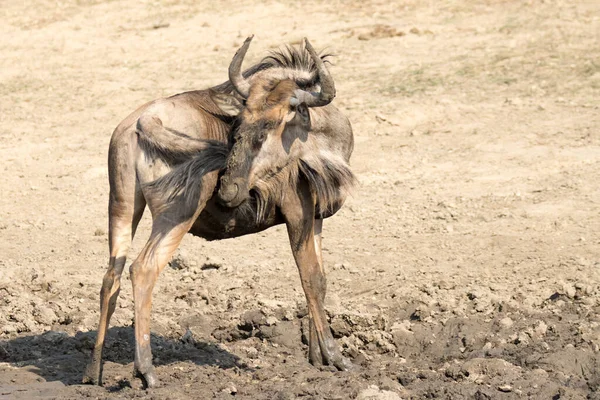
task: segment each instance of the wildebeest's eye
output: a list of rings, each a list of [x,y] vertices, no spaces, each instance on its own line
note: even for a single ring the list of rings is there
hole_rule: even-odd
[[[266,139],[267,135],[267,132],[264,130],[260,130],[257,134],[255,138],[258,145],[262,144]]]

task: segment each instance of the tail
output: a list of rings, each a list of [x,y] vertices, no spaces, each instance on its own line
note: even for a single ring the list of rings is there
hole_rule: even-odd
[[[138,143],[145,153],[159,158],[171,164],[179,164],[188,160],[195,155],[202,151],[215,146],[220,147],[222,143],[212,140],[206,140],[194,138],[186,134],[164,126],[160,118],[154,115],[150,115],[142,114],[137,122],[136,129],[136,133],[138,137]]]

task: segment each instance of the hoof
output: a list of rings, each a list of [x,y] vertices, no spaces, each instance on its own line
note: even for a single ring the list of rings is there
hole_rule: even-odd
[[[325,346],[319,346],[321,351],[322,355],[323,364],[333,366],[341,371],[350,371],[356,368],[350,360],[343,356],[337,347],[332,337],[325,339]]]
[[[149,389],[158,387],[159,383],[159,382],[153,370],[150,371],[145,373],[142,373],[138,371],[136,371],[135,376],[141,379],[142,380],[143,388],[145,389]]]
[[[102,386],[100,379],[91,376],[85,375],[84,375],[82,379],[82,384],[85,384]]]
[[[318,345],[316,346],[310,346],[309,351],[309,361],[311,365],[316,366],[322,366],[323,364],[323,357],[319,348]]]
[[[337,359],[332,362],[332,363],[338,370],[343,371],[353,371],[358,369],[358,367],[352,363],[349,359],[340,355]]]
[[[321,350],[317,352],[309,352],[309,361],[312,365],[316,367],[323,366],[330,366],[335,368],[340,371],[351,371],[359,369],[349,359],[341,355],[341,353],[336,351],[334,354],[324,358],[321,354]]]
[[[86,370],[82,379],[82,383],[84,384],[88,384],[102,386],[102,379],[101,375],[100,368],[97,367],[93,365],[89,365],[86,369]]]

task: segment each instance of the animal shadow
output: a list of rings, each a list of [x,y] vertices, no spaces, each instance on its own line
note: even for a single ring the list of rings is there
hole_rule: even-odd
[[[22,336],[11,340],[0,341],[0,362],[9,362],[13,367],[26,368],[48,381],[59,381],[66,385],[80,384],[86,365],[90,358],[96,337],[96,331],[78,332],[73,336],[57,331],[48,331],[39,335]],[[153,333],[151,337],[155,367],[182,361],[190,361],[198,365],[216,366],[223,369],[236,368],[248,368],[237,356],[220,348],[215,344],[196,340],[185,336],[180,339],[167,338]],[[113,327],[108,330],[103,357],[104,361],[117,363],[124,365],[132,363],[134,355],[134,332],[132,327]]]

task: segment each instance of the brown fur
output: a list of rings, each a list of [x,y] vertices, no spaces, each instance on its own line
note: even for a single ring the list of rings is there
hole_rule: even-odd
[[[290,109],[290,99],[298,88],[318,92],[324,66],[312,49],[310,54],[303,48],[290,48],[267,58],[244,73],[242,78],[250,81],[251,98],[242,106],[242,99],[229,81],[208,90],[188,92],[146,104],[127,117],[114,131],[109,150],[109,264],[100,293],[100,318],[96,343],[83,379],[87,383],[101,384],[104,340],[120,289],[120,280],[129,247],[145,208],[152,212],[152,231],[146,244],[130,267],[135,307],[135,347],[134,370],[149,388],[158,383],[153,371],[150,344],[150,315],[152,290],[158,277],[187,232],[212,240],[239,236],[260,231],[285,222],[309,308],[311,337],[309,354],[311,362],[332,364],[341,369],[348,369],[351,365],[341,355],[331,335],[324,310],[325,282],[320,252],[322,219],[334,214],[341,206],[354,179],[348,164],[353,145],[352,132],[348,119],[331,105],[310,110],[302,105]],[[245,179],[245,201],[233,208],[223,206],[216,195],[225,185],[218,185],[220,173],[225,181],[230,178]],[[242,112],[236,119],[233,115],[237,108]]]

